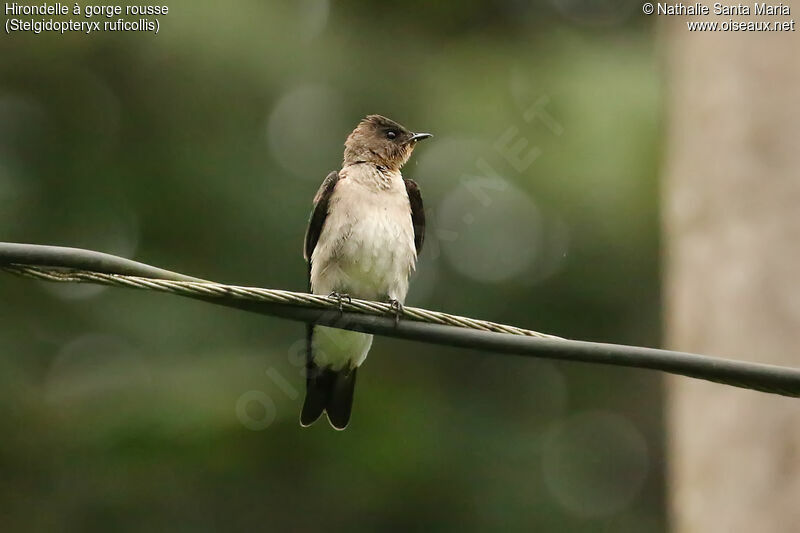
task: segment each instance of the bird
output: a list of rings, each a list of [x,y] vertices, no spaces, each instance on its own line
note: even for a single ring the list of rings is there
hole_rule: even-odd
[[[337,299],[341,311],[342,301],[356,298],[390,303],[397,321],[401,315],[410,280],[424,242],[425,218],[421,194],[417,183],[402,176],[401,169],[409,159],[418,141],[432,137],[430,133],[415,133],[383,115],[367,115],[346,138],[341,170],[329,173],[316,193],[304,241],[304,255],[308,268],[309,292]],[[357,371],[364,362],[374,339],[371,334],[308,324],[306,343],[306,393],[300,417],[300,426],[309,427],[325,413],[331,426],[339,431],[345,429],[350,421]]]

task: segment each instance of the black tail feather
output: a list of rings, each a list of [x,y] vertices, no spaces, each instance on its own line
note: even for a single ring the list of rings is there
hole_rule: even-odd
[[[335,377],[329,370],[320,370],[315,364],[312,369],[307,369],[311,372],[307,378],[306,393],[300,419],[300,424],[305,427],[309,426],[319,418],[325,409],[330,395],[331,385]]]
[[[350,419],[352,406],[357,372],[357,368],[353,368],[336,372],[331,387],[330,394],[326,408],[328,418],[331,424],[335,429],[342,430],[346,428]]]
[[[300,418],[300,422],[302,426],[307,427],[317,420],[325,409],[329,396],[331,376],[324,370],[319,368],[313,361],[312,340],[314,327],[310,324],[307,325],[306,346],[306,395]]]

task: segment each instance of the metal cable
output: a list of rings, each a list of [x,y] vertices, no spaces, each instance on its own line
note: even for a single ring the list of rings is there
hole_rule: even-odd
[[[350,298],[346,298],[341,301],[327,296],[281,290],[228,285],[204,281],[180,281],[77,270],[67,270],[12,264],[2,267],[5,271],[26,277],[55,282],[84,282],[138,289],[146,289],[192,297],[214,298],[223,297],[230,297],[244,300],[302,306],[339,311],[347,311],[379,316],[394,316],[394,309],[387,303]],[[511,326],[413,307],[403,306],[402,316],[404,320],[413,320],[426,323],[455,326],[463,328],[540,338],[559,339],[559,337]]]
[[[88,250],[0,242],[0,268],[10,273],[36,279],[60,282],[85,282],[170,293],[243,310],[300,321],[437,344],[546,358],[650,369],[786,396],[800,397],[800,369],[755,363],[666,350],[569,340],[521,328],[418,308],[405,307],[401,321],[396,322],[390,304],[356,299],[339,301],[324,296],[280,290],[228,285],[206,281],[121,258]]]

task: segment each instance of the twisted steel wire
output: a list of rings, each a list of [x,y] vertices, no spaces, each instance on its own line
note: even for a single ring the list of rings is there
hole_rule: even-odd
[[[349,298],[339,300],[326,296],[282,290],[229,285],[204,281],[181,281],[102,273],[82,270],[60,270],[31,266],[12,264],[3,268],[6,272],[40,280],[59,282],[84,282],[138,289],[146,289],[186,296],[217,297],[231,297],[239,299],[292,305],[307,306],[323,309],[348,311],[379,316],[394,316],[394,309],[387,303]],[[457,326],[463,328],[540,338],[559,339],[559,337],[512,326],[413,307],[403,306],[402,319],[434,324]]]

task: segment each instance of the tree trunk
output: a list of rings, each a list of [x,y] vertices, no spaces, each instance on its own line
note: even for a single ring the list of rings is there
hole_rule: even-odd
[[[760,362],[800,366],[800,53],[798,33],[709,32],[688,33],[684,19],[672,18],[664,27],[668,54],[668,156],[664,195],[664,223],[666,239],[666,332],[670,348]],[[688,379],[674,378],[668,383],[669,487],[672,529],[679,532],[708,532],[786,533],[800,530],[800,401]]]

